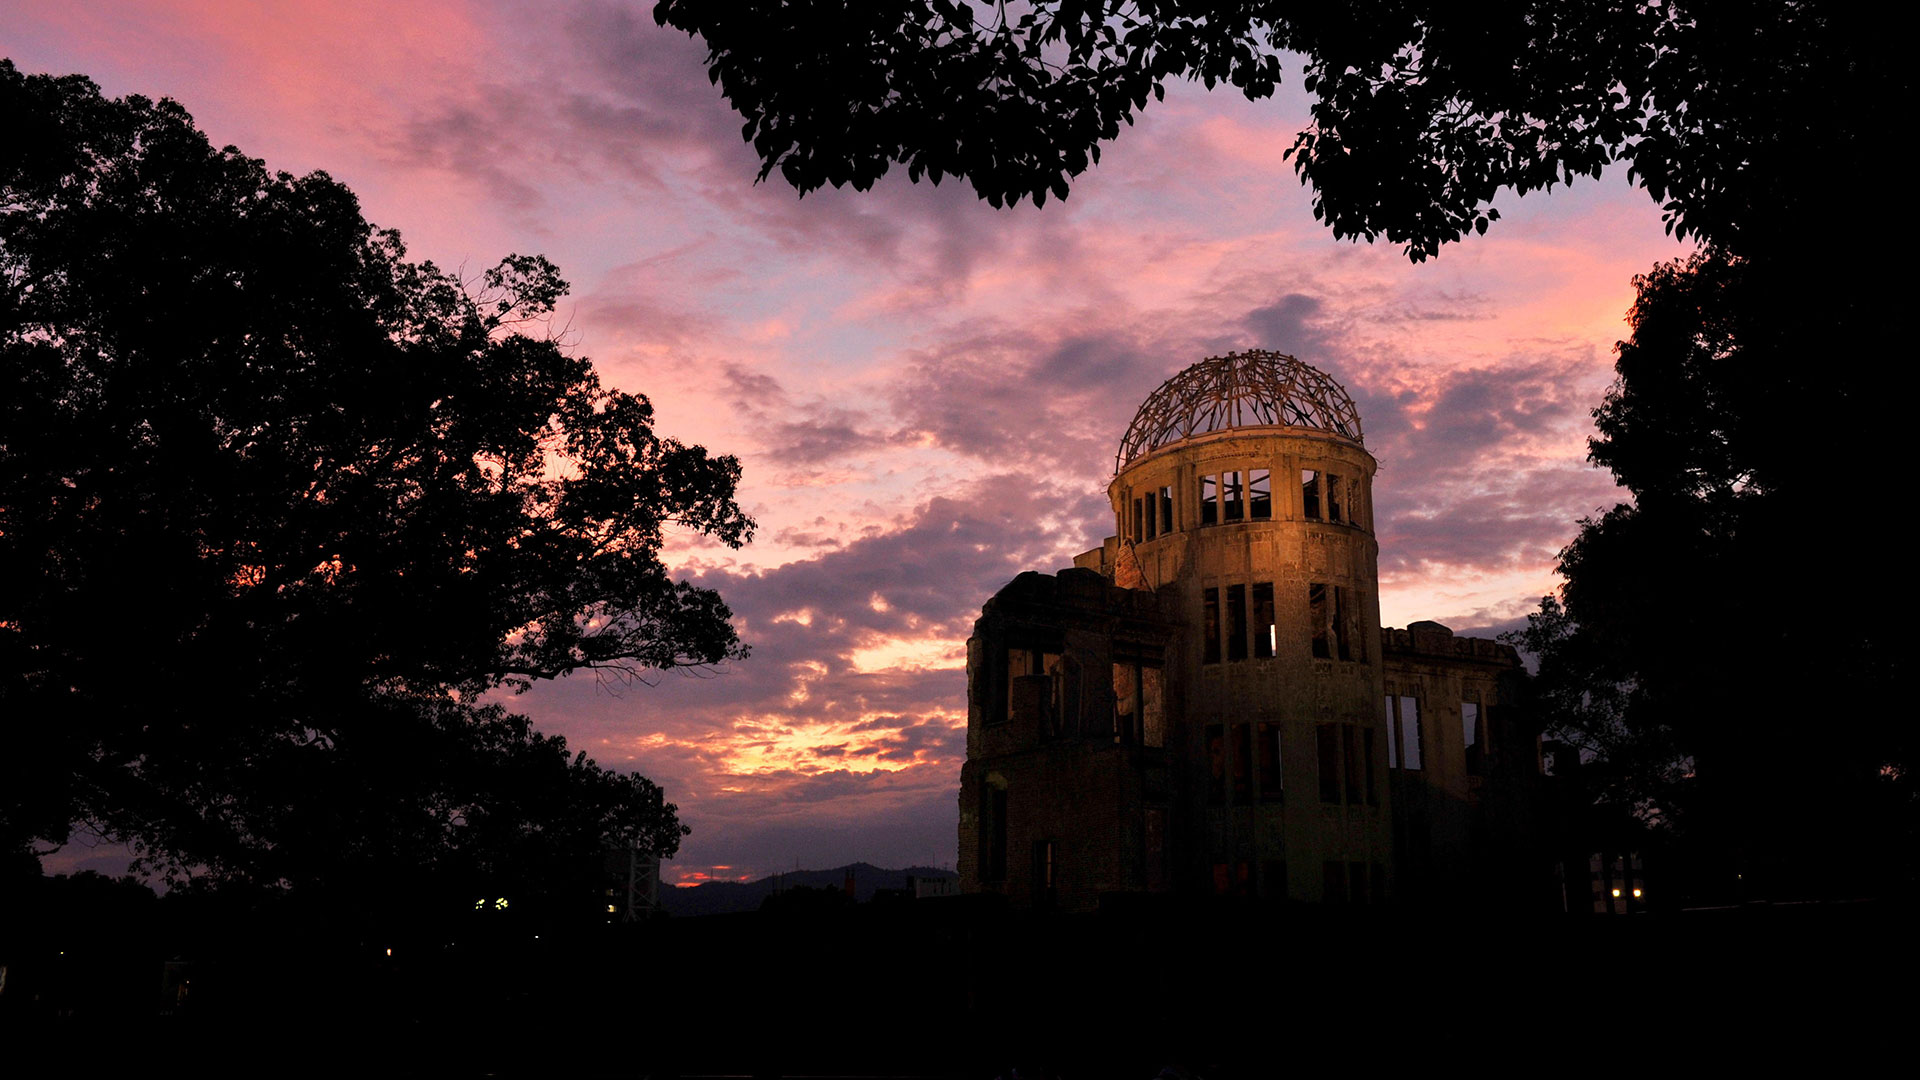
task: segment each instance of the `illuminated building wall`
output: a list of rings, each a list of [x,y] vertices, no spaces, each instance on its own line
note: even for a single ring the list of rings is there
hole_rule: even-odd
[[[1507,682],[1519,661],[1508,646],[1456,637],[1436,623],[1382,632],[1371,496],[1376,464],[1364,446],[1357,410],[1338,383],[1293,358],[1259,351],[1210,359],[1177,374],[1144,403],[1121,444],[1110,489],[1117,534],[1057,575],[1022,574],[986,604],[969,645],[969,736],[960,800],[960,868],[963,891],[1005,894],[1013,904],[1087,909],[1114,893],[1217,893],[1349,904],[1442,895],[1482,886],[1519,853],[1538,751],[1509,715]],[[1524,758],[1520,772],[1495,766]]]

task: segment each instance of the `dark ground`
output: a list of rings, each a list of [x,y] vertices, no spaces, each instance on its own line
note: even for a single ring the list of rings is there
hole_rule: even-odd
[[[129,1074],[366,1074],[550,1076],[839,1075],[942,1077],[1154,1077],[1167,1065],[1207,1079],[1310,1074],[1353,1078],[1403,1066],[1633,1076],[1684,1069],[1886,1066],[1912,1056],[1914,911],[1905,903],[1766,905],[1609,918],[1508,918],[1210,904],[1156,905],[1081,917],[1025,917],[964,898],[555,930],[515,920],[450,920],[449,941],[352,942],[293,926],[228,922],[193,947],[184,1004],[168,1005],[163,936],[136,918],[58,943],[14,936],[0,1009],[7,1044],[63,1070],[120,1062]]]

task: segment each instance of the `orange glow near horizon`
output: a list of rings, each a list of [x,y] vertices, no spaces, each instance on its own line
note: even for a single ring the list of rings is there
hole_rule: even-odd
[[[760,185],[736,115],[707,79],[701,44],[621,5],[372,4],[256,6],[231,0],[0,5],[0,37],[25,73],[87,73],[109,94],[176,97],[213,140],[298,174],[321,168],[353,190],[369,221],[404,232],[412,258],[471,275],[511,253],[545,253],[573,286],[554,323],[610,387],[648,396],[660,435],[740,460],[739,505],[758,522],[754,543],[740,550],[669,528],[660,557],[673,576],[719,590],[752,654],[713,678],[666,678],[632,690],[590,677],[556,680],[498,701],[600,758],[659,780],[689,826],[679,884],[771,874],[803,827],[868,837],[913,833],[900,850],[952,854],[966,706],[965,637],[983,602],[1022,570],[1057,571],[1114,530],[1105,495],[1114,451],[1136,406],[1164,379],[1203,357],[1258,345],[1294,355],[1338,378],[1356,398],[1379,471],[1380,610],[1388,626],[1429,618],[1461,628],[1517,619],[1554,586],[1553,563],[1580,518],[1615,501],[1608,478],[1587,466],[1585,443],[1633,297],[1632,276],[1691,250],[1664,233],[1658,204],[1619,175],[1522,198],[1502,193],[1496,226],[1415,266],[1393,245],[1338,242],[1316,219],[1282,152],[1310,118],[1297,82],[1263,103],[1180,83],[1110,144],[1065,201],[995,211],[962,183],[912,185],[898,168],[866,192],[826,189],[800,199],[776,178]],[[313,574],[338,577],[353,568],[330,557]]]
[[[793,714],[762,714],[734,719],[727,728],[684,738],[656,732],[628,739],[601,739],[601,745],[630,754],[636,762],[667,754],[684,755],[698,762],[719,791],[739,791],[764,779],[791,778],[830,773],[870,774],[903,772],[921,765],[946,761],[944,757],[919,748],[909,752],[896,743],[895,716],[867,711],[847,719],[828,720]],[[965,714],[960,710],[933,710],[920,718],[941,721],[953,731],[964,730]]]
[[[677,870],[673,887],[678,888],[688,888],[711,882],[731,882],[744,883],[753,879],[753,875],[746,873],[732,874],[719,872],[734,870],[732,866],[716,865],[703,870],[691,869]]]

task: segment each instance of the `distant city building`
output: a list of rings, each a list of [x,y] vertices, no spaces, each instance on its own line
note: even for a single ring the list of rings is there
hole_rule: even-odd
[[[926,899],[960,895],[959,880],[954,877],[936,877],[907,875],[907,888],[915,899]]]
[[[960,796],[960,890],[1001,894],[1015,905],[1087,910],[1112,893],[1215,893],[1333,903],[1438,900],[1527,903],[1547,894],[1528,830],[1541,769],[1537,737],[1512,713],[1518,654],[1498,642],[1458,637],[1436,622],[1381,629],[1373,500],[1376,461],[1364,446],[1357,408],[1335,380],[1290,356],[1256,351],[1208,359],[1177,374],[1145,401],[1121,443],[1109,492],[1117,533],[1057,574],[1022,573],[986,603],[968,645],[968,749]]]

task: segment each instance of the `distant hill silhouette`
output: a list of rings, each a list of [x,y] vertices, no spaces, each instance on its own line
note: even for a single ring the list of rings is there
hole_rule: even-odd
[[[800,887],[837,889],[842,887],[849,870],[854,874],[856,901],[870,901],[877,889],[905,889],[908,876],[927,878],[956,878],[955,871],[921,866],[893,869],[881,868],[862,862],[836,868],[820,870],[795,870],[749,882],[710,881],[691,887],[662,889],[661,893],[662,907],[673,916],[690,916],[720,914],[758,910],[764,900],[776,890]]]

